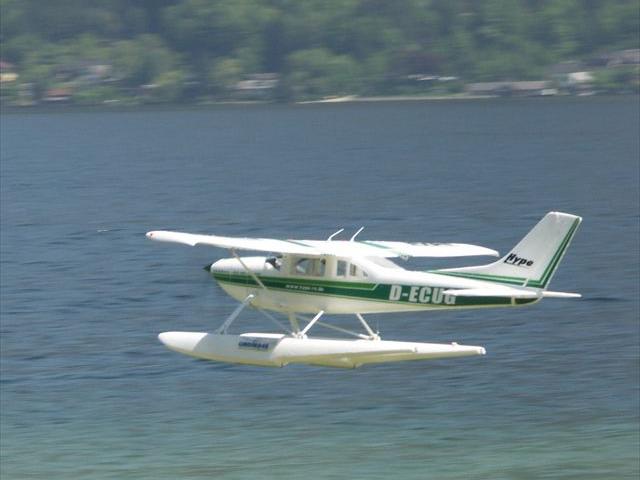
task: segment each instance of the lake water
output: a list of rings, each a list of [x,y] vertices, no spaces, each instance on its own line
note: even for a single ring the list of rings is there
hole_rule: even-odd
[[[232,106],[207,109],[3,114],[1,118],[1,436],[0,472],[3,479],[203,479],[207,478],[412,479],[637,479],[639,472],[639,106],[637,97],[281,106]],[[143,234],[151,229],[172,229],[225,235],[324,238],[343,226],[351,233],[364,224],[362,239],[469,242],[507,251],[550,209],[580,214],[585,219],[552,283],[553,290],[582,292],[581,300],[548,299],[529,308],[368,316],[386,339],[463,343],[487,347],[486,357],[405,363],[340,370],[301,366],[273,369],[202,362],[166,350],[155,337],[164,330],[214,330],[235,306],[201,268],[227,251],[152,243]],[[234,332],[272,328],[252,312],[236,321]],[[481,258],[444,264],[483,263]],[[421,261],[417,269],[444,263]]]

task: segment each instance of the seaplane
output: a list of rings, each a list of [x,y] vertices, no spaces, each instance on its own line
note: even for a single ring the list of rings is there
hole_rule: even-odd
[[[228,249],[232,257],[217,260],[204,268],[225,292],[241,303],[213,332],[193,332],[175,331],[159,333],[159,340],[171,350],[197,358],[240,364],[281,367],[291,364],[354,368],[369,364],[482,355],[486,354],[484,347],[447,343],[425,343],[383,340],[364,318],[364,314],[499,307],[515,307],[534,304],[544,298],[578,298],[580,294],[551,291],[547,288],[581,222],[581,216],[549,211],[516,246],[498,260],[484,265],[423,271],[407,270],[391,259],[405,260],[411,257],[434,257],[500,256],[497,251],[476,245],[453,243],[416,243],[357,240],[362,228],[348,240],[335,239],[344,229],[339,230],[324,240],[284,240],[264,238],[245,238],[166,231],[150,231],[146,238],[160,242],[170,242],[192,246],[202,245]],[[277,326],[280,333],[257,333],[229,334],[229,328],[247,306],[254,308]],[[323,321],[330,315],[354,315],[362,329],[358,332]],[[311,328],[320,326],[340,332],[342,337],[311,336]],[[241,251],[261,252],[262,256],[239,256]]]

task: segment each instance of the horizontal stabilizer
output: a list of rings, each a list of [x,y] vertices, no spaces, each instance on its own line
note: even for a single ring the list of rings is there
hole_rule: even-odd
[[[494,297],[524,299],[549,298],[581,298],[581,295],[577,293],[559,292],[538,290],[521,288],[496,286],[496,287],[475,288],[465,289],[453,289],[444,291],[444,295],[451,295],[459,297]]]
[[[498,286],[498,287],[477,288],[463,289],[453,289],[444,291],[444,295],[451,295],[459,297],[497,297],[510,298],[531,299],[540,298],[543,296],[541,291],[529,290]]]
[[[544,291],[543,293],[543,297],[548,298],[581,298],[582,296],[581,294],[577,293],[562,292],[548,291]]]

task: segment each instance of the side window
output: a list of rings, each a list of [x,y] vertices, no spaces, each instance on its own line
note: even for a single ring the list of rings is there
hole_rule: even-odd
[[[355,277],[368,277],[368,274],[363,270],[356,265],[352,263],[349,270],[350,276]]]
[[[306,258],[302,258],[297,261],[295,265],[295,273],[303,275],[307,275],[311,273],[313,266],[311,259]]]
[[[326,266],[326,259],[320,259],[300,258],[295,264],[295,268],[293,273],[298,275],[321,276],[325,276]]]
[[[336,275],[342,277],[346,276],[347,268],[347,262],[346,262],[342,260],[338,260],[337,265]]]

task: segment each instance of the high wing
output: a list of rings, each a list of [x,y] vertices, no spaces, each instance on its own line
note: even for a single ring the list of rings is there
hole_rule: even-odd
[[[153,231],[146,234],[147,238],[157,241],[185,244],[191,246],[202,245],[206,245],[223,248],[245,250],[286,253],[312,255],[319,255],[315,248],[290,241],[274,239],[256,238],[229,237],[210,235],[193,234],[180,232],[166,231]]]
[[[313,246],[322,255],[329,255],[353,257],[383,257],[387,258],[398,257],[457,257],[486,255],[499,256],[497,251],[487,248],[468,244],[452,243],[414,243],[387,241],[323,241],[303,240],[298,242]]]
[[[192,246],[201,245],[208,245],[222,248],[314,256],[328,255],[350,257],[455,257],[489,255],[494,256],[499,256],[497,251],[484,247],[466,244],[452,243],[413,243],[384,241],[304,240],[284,240],[261,238],[226,237],[222,236],[194,234],[169,231],[151,231],[145,235],[152,240],[184,244]]]

